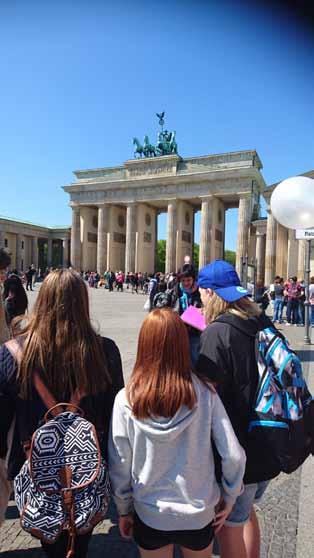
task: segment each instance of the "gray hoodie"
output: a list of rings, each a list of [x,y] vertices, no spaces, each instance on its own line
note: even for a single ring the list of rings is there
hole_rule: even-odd
[[[193,409],[182,406],[172,418],[156,417],[140,420],[134,417],[124,389],[119,392],[115,400],[109,442],[109,471],[113,489],[114,498],[120,515],[124,515],[135,510],[142,521],[149,526],[162,531],[200,529],[214,520],[214,508],[222,496],[226,502],[233,504],[241,491],[246,459],[244,451],[239,444],[225,410],[218,395],[193,376],[193,382],[197,397],[197,403]],[[216,481],[211,436],[214,440],[218,451],[222,459],[222,484],[221,491]]]

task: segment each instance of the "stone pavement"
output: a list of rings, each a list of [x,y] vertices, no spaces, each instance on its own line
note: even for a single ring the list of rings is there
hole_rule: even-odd
[[[313,556],[314,540],[314,530],[313,526],[314,510],[313,488],[314,482],[314,460],[310,457],[301,469],[291,475],[281,475],[273,481],[267,490],[262,503],[257,506],[257,511],[262,530],[262,543],[261,558],[309,558]],[[121,293],[90,289],[91,314],[94,325],[100,333],[115,340],[121,350],[125,380],[131,372],[135,357],[137,335],[142,321],[146,314],[142,309],[146,297],[127,292]],[[37,541],[20,529],[16,506],[12,500],[9,506],[6,520],[0,531],[0,548],[1,558],[45,558]],[[102,558],[108,553],[111,558],[136,558],[138,554],[134,544],[122,540],[119,536],[114,506],[111,506],[107,520],[96,528],[90,545],[89,558]],[[304,328],[282,327],[282,329],[289,338],[295,349],[299,351],[304,363],[305,373],[308,377],[312,393],[314,393],[314,357],[312,349],[303,345]],[[29,293],[31,305],[37,293]]]

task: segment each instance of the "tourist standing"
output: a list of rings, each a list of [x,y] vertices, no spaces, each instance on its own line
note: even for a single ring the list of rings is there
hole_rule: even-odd
[[[26,293],[21,280],[17,275],[11,274],[4,282],[3,295],[4,305],[5,309],[6,321],[9,328],[13,319],[18,316],[23,315],[26,313],[28,305],[28,301]]]
[[[124,276],[123,272],[121,271],[119,271],[116,275],[117,292],[118,291],[119,291],[123,292]]]
[[[29,267],[25,274],[26,280],[26,289],[28,292],[29,288],[32,292],[33,288],[33,277],[35,273],[34,269],[30,266]]]
[[[310,313],[311,311],[311,324],[313,328],[314,326],[314,276],[312,276],[310,280],[309,291]]]
[[[305,320],[305,302],[306,298],[305,293],[305,283],[303,279],[299,282],[299,283],[301,290],[299,295],[298,304],[298,325],[300,326],[304,326]]]
[[[153,302],[155,295],[157,292],[158,282],[156,276],[155,277],[153,273],[149,273],[151,274],[148,274],[148,282],[149,280],[148,287],[148,297],[149,305],[148,311],[152,310],[153,306]]]
[[[108,273],[108,282],[109,292],[113,292],[113,290],[115,282],[116,279],[115,274],[111,269]]]
[[[172,290],[174,296],[171,297],[174,305],[173,307],[181,316],[189,306],[193,306],[197,308],[202,308],[202,303],[199,290],[195,278],[195,270],[193,266],[185,263],[184,270],[179,277],[179,281]],[[190,348],[191,361],[194,367],[195,366],[199,355],[200,337],[200,331],[190,326],[186,326],[188,329]]]
[[[142,558],[157,557],[172,558],[174,544],[180,545],[184,558],[210,558],[213,536],[222,526],[242,488],[242,478],[245,467],[245,455],[235,436],[223,406],[215,391],[207,381],[198,379],[191,371],[187,330],[178,315],[169,309],[156,309],[148,315],[140,330],[136,362],[127,388],[121,391],[115,399],[109,445],[109,469],[115,500],[119,515],[120,534],[125,538],[133,537],[138,546]],[[211,437],[222,458],[221,492],[216,482]]]
[[[297,280],[297,276],[293,276],[285,286],[285,294],[287,297],[287,324],[288,326],[293,325],[297,326],[299,318],[298,315],[299,298],[301,294],[301,288]]]
[[[112,340],[98,336],[93,329],[90,321],[88,295],[86,286],[81,276],[69,268],[50,272],[45,279],[38,294],[34,309],[18,339],[21,354],[20,358],[10,342],[0,348],[0,392],[11,399],[11,406],[16,416],[16,422],[13,447],[9,460],[9,478],[13,479],[18,473],[25,458],[22,448],[22,442],[26,446],[31,439],[33,433],[41,423],[47,409],[34,386],[34,370],[38,373],[40,379],[51,398],[58,402],[68,402],[74,394],[82,394],[79,404],[86,418],[95,425],[103,458],[107,456],[107,441],[110,418],[115,395],[123,386],[123,381],[120,352]],[[41,543],[48,558],[65,558],[68,551],[68,531],[64,530],[55,544]],[[86,558],[91,532],[76,537],[74,558]],[[47,511],[47,520],[49,523],[49,511]]]
[[[11,263],[11,259],[10,255],[6,249],[0,247],[0,345],[9,339],[9,331],[6,320],[3,297],[3,284],[6,278],[6,272]]]
[[[283,278],[277,277],[276,276],[274,283],[274,308],[273,321],[274,323],[279,322],[277,323],[282,323],[283,306],[284,300],[284,283]]]
[[[0,431],[0,526],[4,520],[7,506],[12,489],[11,483],[7,479],[7,463],[6,461],[8,449],[8,434],[13,418],[14,411],[9,397],[3,395],[0,390],[0,422],[1,426]],[[1,345],[10,338],[10,334],[6,319],[3,297],[3,283],[6,278],[6,272],[11,263],[11,259],[10,255],[6,249],[0,247],[0,343]]]
[[[256,357],[255,337],[257,332],[265,327],[272,327],[272,323],[255,303],[249,299],[247,291],[241,286],[239,278],[231,264],[221,260],[216,260],[200,270],[198,280],[207,326],[201,337],[200,355],[197,367],[199,373],[207,376],[215,385],[225,407],[239,441],[248,453],[247,435],[250,417],[259,379]],[[221,558],[260,558],[260,534],[258,522],[253,503],[261,498],[267,486],[267,481],[277,475],[280,471],[275,471],[267,463],[267,454],[263,462],[257,462],[253,455],[247,453],[247,462],[244,480],[244,492],[238,498],[225,524],[218,535]],[[219,475],[220,461],[216,459],[217,473]]]

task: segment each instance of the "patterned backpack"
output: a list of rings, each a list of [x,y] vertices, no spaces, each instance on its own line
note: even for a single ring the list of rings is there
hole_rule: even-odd
[[[84,412],[76,405],[80,399],[79,393],[74,394],[70,402],[57,404],[37,374],[35,374],[34,385],[42,400],[49,409],[43,420],[43,424],[34,432],[31,442],[24,446],[28,458],[14,481],[15,498],[20,514],[22,528],[43,541],[49,543],[55,543],[63,530],[69,531],[69,541],[67,558],[71,558],[74,554],[75,535],[89,532],[105,517],[110,497],[110,486],[107,466],[101,455],[97,434],[94,426],[82,416]]]
[[[249,450],[263,459],[271,460],[277,469],[286,473],[291,473],[299,467],[313,450],[314,418],[313,399],[307,387],[302,371],[302,365],[300,359],[290,347],[286,338],[274,327],[267,327],[256,334],[256,350],[259,379],[253,411],[249,424]]]
[[[257,331],[255,338],[255,349],[259,380],[249,421],[246,451],[248,456],[248,461],[263,464],[264,470],[273,471],[273,477],[282,472],[291,473],[297,469],[314,450],[314,401],[307,387],[302,371],[302,365],[298,356],[290,347],[287,339],[269,321],[269,326]],[[219,316],[218,321],[236,327],[227,315]]]

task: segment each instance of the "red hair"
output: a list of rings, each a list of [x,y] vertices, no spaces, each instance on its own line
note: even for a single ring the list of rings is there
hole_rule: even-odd
[[[188,334],[185,326],[178,314],[169,309],[156,309],[147,316],[142,325],[139,336],[136,362],[130,379],[127,386],[127,394],[134,416],[140,419],[144,419],[150,416],[157,416],[172,417],[183,404],[192,409],[196,403],[196,395],[192,381]]]

